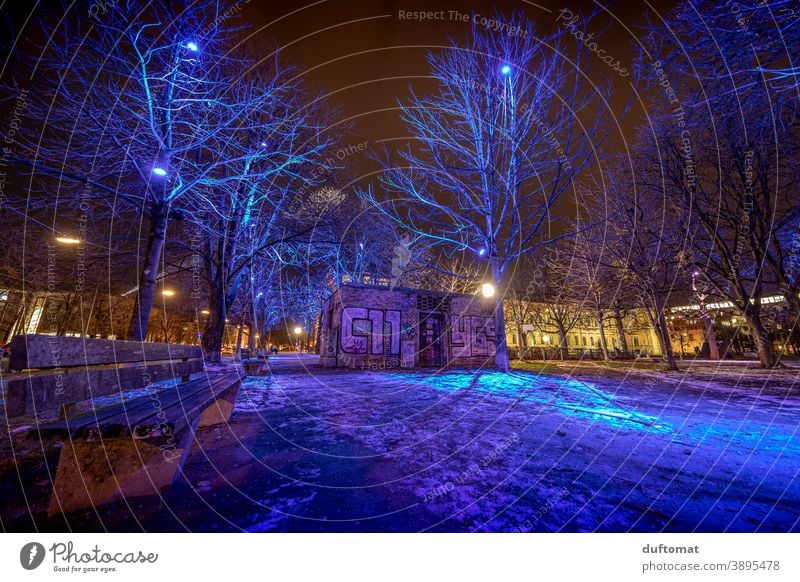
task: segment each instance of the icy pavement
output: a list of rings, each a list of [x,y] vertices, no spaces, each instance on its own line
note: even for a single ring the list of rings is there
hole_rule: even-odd
[[[291,368],[277,370],[272,377],[246,379],[231,424],[202,432],[186,464],[183,478],[158,502],[133,504],[135,514],[104,518],[105,526],[113,530],[389,531],[800,531],[800,395],[791,382],[760,387],[692,381],[677,375],[674,380],[618,375],[569,377],[515,372],[509,375],[452,371],[433,374],[395,371],[368,372]]]

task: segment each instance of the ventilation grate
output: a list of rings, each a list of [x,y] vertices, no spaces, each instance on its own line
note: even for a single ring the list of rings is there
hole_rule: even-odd
[[[427,311],[448,312],[450,309],[450,297],[446,296],[435,296],[417,295],[417,309],[421,311]]]

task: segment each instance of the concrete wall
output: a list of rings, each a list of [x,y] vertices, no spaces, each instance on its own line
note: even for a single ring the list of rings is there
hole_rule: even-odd
[[[346,284],[336,291],[327,301],[322,313],[321,364],[328,367],[371,368],[375,369],[405,367],[468,367],[493,366],[495,344],[493,311],[493,301],[476,295],[450,294],[420,290],[398,289],[357,284]]]

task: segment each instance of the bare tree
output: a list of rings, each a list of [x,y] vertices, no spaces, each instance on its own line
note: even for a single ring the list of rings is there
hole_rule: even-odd
[[[562,56],[563,39],[570,34],[563,29],[544,40],[537,38],[532,25],[518,13],[503,19],[522,32],[515,36],[474,26],[464,46],[453,41],[448,49],[428,56],[432,77],[440,84],[437,92],[425,97],[412,93],[407,104],[401,104],[402,117],[415,142],[399,154],[400,162],[385,159],[381,182],[390,197],[385,200],[368,190],[366,198],[413,236],[424,238],[452,253],[454,249],[482,254],[488,263],[489,278],[498,290],[494,313],[497,342],[494,366],[503,372],[509,369],[503,302],[510,268],[516,260],[554,238],[554,205],[579,172],[595,158],[607,135],[606,126],[610,116],[601,101],[611,90],[596,85],[590,88],[584,75],[588,62],[582,46],[570,66]]]
[[[615,269],[620,284],[636,291],[634,303],[642,306],[656,334],[663,357],[670,370],[677,369],[666,320],[667,302],[679,279],[680,252],[663,240],[679,240],[681,227],[673,218],[679,213],[674,199],[663,195],[659,196],[657,191],[643,191],[631,172],[629,163],[617,161],[594,187],[602,196],[583,196],[581,200],[585,215],[603,219],[607,224],[607,235],[603,239],[603,266]],[[648,164],[647,155],[642,153],[641,163]]]
[[[29,93],[28,115],[42,124],[39,132],[29,132],[11,161],[29,169],[34,179],[47,175],[77,187],[84,196],[105,206],[111,214],[123,210],[134,213],[127,221],[138,226],[145,244],[137,257],[139,275],[135,306],[128,333],[130,339],[143,340],[156,289],[169,222],[184,217],[180,206],[184,198],[200,189],[222,168],[236,161],[215,154],[228,129],[238,124],[242,111],[250,110],[254,103],[234,101],[228,92],[229,80],[244,64],[228,53],[237,30],[231,20],[217,18],[224,10],[225,2],[206,0],[199,4],[159,0],[144,10],[134,1],[112,3],[102,19],[80,10],[66,9],[42,25],[53,32],[44,47],[30,51],[27,64],[36,73],[37,91]]]
[[[577,324],[583,315],[581,308],[581,298],[574,284],[576,262],[563,241],[556,244],[534,260],[530,274],[522,273],[523,280],[527,280],[527,293],[528,301],[532,302],[529,313],[537,327],[543,331],[550,332],[554,329],[558,337],[559,353],[561,360],[567,359],[568,351],[568,334]]]
[[[748,322],[763,367],[773,367],[778,363],[761,303],[765,293],[782,290],[794,319],[800,313],[797,264],[790,258],[800,216],[795,185],[800,173],[800,135],[793,123],[796,116],[797,100],[775,86],[775,77],[769,74],[783,59],[769,29],[794,19],[781,3],[762,3],[739,18],[732,12],[705,2],[680,8],[671,17],[668,30],[681,42],[674,44],[664,37],[664,26],[654,26],[649,36],[651,53],[661,59],[661,68],[645,67],[642,73],[652,82],[675,88],[669,103],[658,103],[651,112],[649,127],[641,135],[638,148],[659,165],[643,166],[640,178],[646,182],[648,191],[677,200],[675,216],[680,218],[684,232],[664,243],[681,252],[681,261],[690,272],[698,272],[716,295],[730,302]],[[797,46],[800,35],[796,27],[786,28],[788,46]],[[709,26],[714,35],[698,30],[698,19],[690,18],[698,9],[703,16],[703,26]],[[777,19],[771,11],[781,4]]]

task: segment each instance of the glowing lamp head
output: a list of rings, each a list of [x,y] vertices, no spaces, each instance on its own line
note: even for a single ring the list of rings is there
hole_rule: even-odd
[[[167,175],[167,171],[164,169],[160,167],[156,167],[152,170],[153,174],[154,174],[158,176],[163,177]]]
[[[300,335],[303,331],[302,327],[298,326],[294,328],[294,332],[296,335]]]
[[[482,257],[486,255],[486,249],[484,248],[480,248],[478,251],[478,255]]]
[[[490,283],[483,283],[481,287],[481,292],[484,297],[489,298],[494,297],[496,292],[494,285]]]
[[[175,293],[173,290],[165,289],[162,291],[162,295],[167,297],[171,297],[175,295]]]
[[[193,52],[197,52],[199,51],[199,47],[198,46],[195,42],[191,41],[186,43],[186,48]]]
[[[201,309],[201,314],[208,315],[210,314],[210,311],[206,309],[202,310]]]
[[[81,240],[71,237],[57,237],[55,240],[60,243],[64,244],[73,245],[80,244]]]
[[[511,67],[507,64],[502,66],[500,71],[502,75],[506,75],[504,76],[510,75],[511,71]]]

